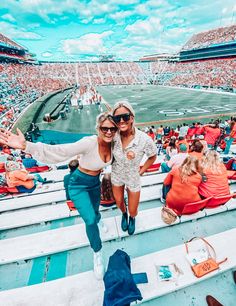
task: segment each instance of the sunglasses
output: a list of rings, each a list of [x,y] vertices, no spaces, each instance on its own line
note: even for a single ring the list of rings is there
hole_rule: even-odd
[[[104,134],[108,132],[109,130],[111,133],[115,133],[117,131],[117,127],[100,127],[100,129]]]
[[[128,122],[130,119],[131,114],[129,113],[124,113],[126,114],[122,114],[114,116],[113,115],[113,120],[116,124],[120,123],[120,122],[122,118],[124,122]]]

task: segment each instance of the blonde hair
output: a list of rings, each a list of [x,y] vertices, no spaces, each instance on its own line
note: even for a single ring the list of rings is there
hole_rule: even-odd
[[[213,150],[209,150],[211,151],[207,151],[207,153],[203,156],[202,160],[202,164],[201,165],[204,172],[204,169],[209,169],[214,174],[221,174],[222,172],[222,163],[220,160],[219,154],[215,151]]]
[[[113,119],[113,118],[110,112],[104,112],[100,114],[99,114],[96,119],[96,129],[98,130],[101,126],[101,125],[104,121],[108,120],[115,126],[117,126]]]
[[[131,114],[134,118],[135,117],[135,113],[133,108],[130,103],[126,100],[121,100],[123,101],[119,101],[116,103],[115,104],[112,111],[112,114],[113,116],[117,109],[119,109],[121,107],[125,107]]]
[[[193,156],[188,156],[183,162],[181,166],[179,168],[180,175],[182,183],[188,181],[188,177],[195,174],[199,172],[199,163],[197,158]]]

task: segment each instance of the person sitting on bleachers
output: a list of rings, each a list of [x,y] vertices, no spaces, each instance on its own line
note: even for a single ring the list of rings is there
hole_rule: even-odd
[[[34,174],[34,175],[29,174],[27,170],[23,169],[21,164],[13,160],[8,160],[5,165],[6,173],[6,179],[8,187],[16,187],[19,193],[20,192],[26,192],[30,193],[34,191],[36,187],[38,182],[44,183],[44,179],[38,174]]]
[[[207,152],[209,149],[207,143],[204,138],[204,135],[200,135],[196,138],[202,143],[203,147],[203,153]]]
[[[194,139],[190,147],[189,155],[191,156],[195,156],[197,159],[201,160],[203,156],[203,148],[204,148],[202,143],[197,139]]]
[[[176,141],[176,146],[178,150],[179,153],[179,147],[181,144],[185,144],[187,147],[187,153],[189,150],[189,144],[187,140],[186,141],[185,137],[181,136],[179,136],[177,142]]]
[[[36,167],[38,166],[37,161],[33,158],[32,157],[30,154],[26,154],[24,152],[21,156],[22,160],[22,163],[25,168],[31,168]]]
[[[230,194],[230,192],[227,175],[227,170],[223,163],[220,160],[219,154],[215,151],[214,150],[210,150],[205,156],[203,156],[201,165],[202,169],[201,170],[204,175],[206,178],[205,183],[203,180],[199,186],[199,193],[203,199],[204,198],[205,198],[213,196],[222,196]]]
[[[163,173],[169,172],[172,168],[176,166],[180,166],[188,155],[187,150],[187,146],[185,144],[181,144],[179,147],[179,153],[172,156],[170,160],[161,164],[161,168]]]
[[[66,194],[66,199],[69,200],[70,200],[69,192],[68,191],[69,181],[71,177],[71,176],[76,169],[78,168],[79,164],[78,160],[71,160],[68,165],[70,172],[70,173],[64,176],[64,186]]]
[[[166,149],[166,159],[169,160],[170,160],[172,156],[176,155],[178,152],[176,145],[176,138],[171,138],[169,143]]]
[[[172,186],[166,196],[166,206],[172,209],[179,215],[181,215],[185,204],[196,202],[201,200],[200,196],[198,192],[198,188],[201,182],[202,178],[199,172],[199,162],[196,158],[192,156],[188,156],[180,167],[174,167],[168,174],[164,181],[164,186]]]

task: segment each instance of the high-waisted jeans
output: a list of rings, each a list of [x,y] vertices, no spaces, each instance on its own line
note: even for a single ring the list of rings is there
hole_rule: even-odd
[[[84,220],[86,227],[86,232],[91,246],[94,252],[98,252],[102,247],[102,245],[98,225],[98,223],[101,217],[99,210],[100,200],[100,182],[99,175],[95,176],[90,175],[83,173],[78,169],[73,172],[70,179],[68,189],[70,198],[73,202],[83,220]]]

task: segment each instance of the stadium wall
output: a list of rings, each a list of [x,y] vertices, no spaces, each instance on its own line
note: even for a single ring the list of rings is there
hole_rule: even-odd
[[[18,127],[24,134],[28,131],[29,131],[31,123],[35,123],[40,113],[44,107],[45,105],[51,98],[59,93],[64,91],[65,89],[61,90],[58,90],[52,93],[43,96],[36,100],[27,108],[26,109],[15,123],[12,129],[14,133]]]
[[[236,42],[234,43],[233,41],[233,43],[208,47],[204,48],[194,49],[186,51],[181,51],[180,54],[179,60],[182,61],[186,61],[198,59],[203,59],[218,58],[232,56],[236,56]]]

